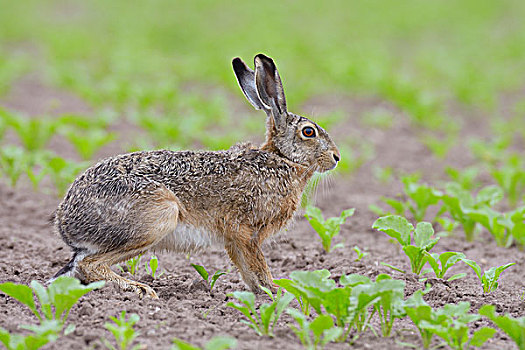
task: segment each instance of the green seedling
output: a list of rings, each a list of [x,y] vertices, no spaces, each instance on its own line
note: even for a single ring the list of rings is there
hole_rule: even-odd
[[[515,318],[511,317],[508,313],[504,316],[499,316],[495,314],[495,305],[484,305],[479,309],[479,314],[487,317],[510,337],[516,344],[519,350],[525,350],[525,317]]]
[[[490,142],[483,140],[475,139],[470,141],[469,144],[470,149],[473,154],[477,159],[490,165],[493,165],[505,158],[505,154],[506,150],[511,146],[512,138],[508,135],[503,135]]]
[[[342,335],[342,329],[335,326],[332,317],[328,315],[318,315],[313,321],[309,321],[304,313],[302,313],[295,309],[288,308],[286,311],[289,315],[293,317],[298,326],[290,325],[290,327],[299,339],[305,348],[309,350],[319,350],[324,348],[327,344],[336,340]]]
[[[5,346],[7,350],[34,350],[39,349],[49,343],[57,340],[62,332],[63,324],[57,320],[46,320],[48,319],[42,321],[39,325],[22,325],[18,327],[30,331],[30,334],[16,334],[10,333],[0,326],[0,342]]]
[[[383,274],[373,283],[366,277],[358,275],[342,276],[339,281],[344,287],[338,287],[333,279],[329,279],[331,273],[325,269],[317,271],[295,271],[290,274],[291,279],[282,279],[273,281],[278,285],[282,286],[298,300],[304,315],[308,316],[310,305],[318,315],[327,314],[334,318],[336,326],[343,330],[341,334],[336,340],[340,342],[345,341],[353,329],[359,333],[369,326],[370,319],[376,311],[382,318],[382,329],[385,334],[389,333],[391,322],[390,317],[396,318],[401,314],[397,313],[398,307],[393,313],[394,304],[390,302],[400,296],[398,286],[389,286],[395,289],[389,289],[388,285],[393,282],[386,281],[389,277]],[[368,308],[379,302],[374,311],[371,315]],[[383,312],[386,308],[391,310]],[[392,293],[396,294],[394,298]]]
[[[130,347],[136,338],[140,333],[135,331],[133,327],[141,318],[136,314],[131,314],[126,321],[126,311],[122,311],[119,318],[111,316],[109,317],[114,323],[105,322],[104,327],[112,333],[116,341],[117,347],[115,347],[104,338],[102,339],[105,346],[112,350],[116,350],[117,349],[122,350],[131,349],[133,350],[144,349],[147,347],[138,343],[132,347]]]
[[[203,266],[194,264],[190,264],[199,274],[207,284],[209,287],[209,291],[211,292],[219,277],[225,274],[227,273],[222,271],[218,270],[212,275],[210,280],[210,276],[208,272]]]
[[[442,309],[436,310],[430,309],[426,307],[420,307],[413,312],[408,311],[410,317],[419,329],[433,334],[441,338],[453,349],[459,350],[468,349],[471,347],[480,347],[497,332],[494,328],[483,327],[475,331],[470,338],[468,324],[477,320],[481,317],[477,314],[469,314],[470,307],[470,303],[466,302],[461,302],[457,304],[447,304]]]
[[[15,187],[21,175],[27,172],[31,168],[32,164],[32,157],[23,149],[17,146],[11,145],[7,145],[0,148],[0,172],[9,179],[10,186]]]
[[[419,178],[416,174],[411,176],[406,176],[401,179],[404,185],[404,193],[403,195],[407,200],[382,197],[381,200],[392,208],[395,214],[402,216],[410,212],[416,221],[420,221],[424,220],[427,211],[430,206],[438,204],[443,193],[434,188],[425,184],[418,183]],[[384,211],[380,208],[374,205],[369,208],[379,215],[383,215]]]
[[[145,263],[145,270],[148,271],[148,269],[151,276],[151,277],[155,279],[158,268],[158,258],[154,255],[152,255],[149,261],[150,262]],[[163,272],[158,276],[160,277],[163,273]]]
[[[491,174],[498,184],[503,190],[507,196],[510,207],[515,207],[518,203],[525,190],[525,163],[523,160],[521,155],[515,154],[505,159],[502,165],[491,170]]]
[[[496,290],[498,286],[498,281],[500,276],[503,271],[512,266],[516,263],[511,263],[501,266],[497,267],[493,267],[486,271],[482,272],[481,268],[475,261],[467,259],[462,259],[462,261],[472,268],[475,273],[482,284],[484,294],[490,293]]]
[[[434,271],[436,277],[443,279],[445,275],[449,268],[450,268],[458,262],[465,258],[465,256],[463,253],[453,252],[446,252],[439,254],[425,252],[427,257],[427,261],[432,269],[430,270],[423,271],[423,275],[431,271]],[[454,275],[447,279],[447,281],[451,281],[465,277],[467,275],[464,273],[459,273]]]
[[[466,190],[471,191],[479,187],[481,183],[477,179],[481,170],[475,166],[470,167],[459,170],[451,167],[446,167],[445,171],[448,176],[453,182],[457,183]]]
[[[73,130],[70,129],[65,132],[65,136],[71,143],[75,148],[79,155],[85,160],[90,160],[97,151],[105,145],[112,141],[116,139],[116,134],[108,132],[102,129],[80,130],[77,129]]]
[[[36,281],[31,281],[31,288],[25,285],[8,282],[0,284],[0,290],[28,307],[40,321],[47,320],[57,320],[64,324],[72,307],[78,300],[82,296],[95,289],[99,289],[104,285],[104,281],[95,282],[88,285],[81,284],[79,280],[75,278],[65,276],[61,276],[56,279],[46,288]],[[35,294],[40,303],[40,313],[37,308],[34,299]]]
[[[373,170],[374,177],[381,182],[385,184],[390,183],[393,177],[394,171],[395,170],[391,167],[374,167]]]
[[[418,183],[420,177],[416,176],[406,176],[401,179],[404,185],[404,190],[405,194],[408,198],[404,205],[411,213],[416,221],[420,221],[424,220],[427,211],[430,206],[435,205],[440,201],[442,194],[443,193],[427,185]]]
[[[125,263],[130,274],[135,275],[138,271],[140,265],[140,261],[142,257],[142,254],[139,254],[138,256],[128,259]]]
[[[295,271],[290,274],[291,280],[275,280],[274,282],[279,285],[283,285],[288,290],[298,298],[303,314],[311,305],[318,314],[327,313],[335,318],[337,326],[345,330],[337,341],[343,341],[347,336],[350,331],[352,324],[350,305],[350,300],[351,288],[338,288],[334,280],[330,279],[330,272],[326,270],[319,270],[317,271]]]
[[[437,318],[434,311],[423,299],[423,291],[417,290],[411,297],[407,299],[405,306],[405,311],[407,315],[411,320],[417,328],[420,334],[422,340],[423,346],[425,349],[429,348],[434,334],[430,329],[425,328],[421,327],[421,323],[424,321],[431,323],[438,323],[436,319]],[[415,345],[411,347],[417,348]]]
[[[506,231],[506,234],[510,233],[515,240],[523,246],[525,246],[525,205],[510,212],[503,214],[503,217],[498,217],[497,219],[499,224],[505,227]]]
[[[332,217],[325,220],[320,209],[312,206],[306,208],[305,215],[311,225],[318,234],[321,239],[323,247],[326,252],[330,252],[337,248],[345,246],[341,243],[332,246],[332,239],[339,234],[341,225],[346,221],[346,219],[354,214],[355,210],[354,208],[343,211],[339,217]]]
[[[59,117],[60,132],[72,127],[83,130],[106,129],[111,123],[115,122],[118,118],[118,114],[113,111],[109,109],[99,111],[94,115],[86,116],[75,114],[64,114]]]
[[[54,184],[59,195],[63,195],[66,191],[70,185],[75,179],[78,175],[80,171],[86,167],[86,164],[82,162],[79,163],[71,161],[55,155],[51,155],[49,159],[43,165],[45,170],[50,176]]]
[[[293,294],[299,303],[301,311],[306,315],[310,315],[310,302],[308,296],[312,294],[306,289],[312,286],[318,286],[325,285],[324,289],[333,289],[335,286],[335,282],[328,279],[331,273],[327,270],[318,270],[314,271],[293,271],[290,275],[290,279],[278,279],[274,280],[274,283],[283,288],[289,293]]]
[[[356,257],[355,261],[359,261],[363,259],[363,258],[369,254],[370,253],[366,253],[368,252],[362,251],[357,245],[352,249],[356,252],[357,256],[357,259]]]
[[[240,320],[256,331],[256,333],[260,336],[264,335],[272,337],[274,336],[273,331],[276,324],[282,313],[292,300],[294,296],[290,293],[286,293],[282,296],[282,288],[279,288],[275,297],[273,295],[271,291],[266,288],[261,286],[260,288],[272,299],[272,303],[264,303],[259,308],[259,312],[257,312],[255,305],[255,295],[250,292],[244,292],[238,291],[227,294],[228,296],[236,299],[239,303],[233,302],[228,302],[227,306],[234,308],[238,310],[247,317],[248,321]]]
[[[51,138],[54,134],[59,122],[57,119],[43,118],[29,118],[21,116],[10,115],[4,119],[7,119],[7,124],[15,131],[26,150],[32,152],[44,149]]]
[[[173,339],[174,346],[173,346],[172,350],[220,350],[235,349],[237,346],[237,341],[235,338],[228,336],[215,336],[208,341],[205,345],[203,349],[177,338]]]
[[[399,242],[408,258],[410,259],[412,272],[419,275],[428,258],[428,253],[440,239],[438,238],[430,239],[435,234],[431,224],[427,222],[421,222],[417,224],[416,229],[403,217],[399,216],[385,216],[376,220],[372,227],[385,233]],[[387,264],[383,264],[396,270],[405,273],[405,271]]]
[[[439,236],[447,236],[453,233],[456,228],[460,225],[459,223],[446,217],[439,217],[435,219],[440,224],[444,231],[441,231],[436,234]]]
[[[138,116],[138,124],[147,131],[152,140],[154,140],[158,147],[170,147],[174,145],[174,143],[181,148],[190,147],[193,142],[193,137],[201,131],[204,130],[206,125],[197,119],[187,118],[180,119],[178,116],[159,116],[152,113],[140,113]],[[178,120],[178,123],[173,123],[173,120]]]
[[[509,247],[512,245],[514,237],[507,226],[510,222],[505,220],[505,215],[496,211],[488,206],[484,206],[477,209],[471,209],[466,211],[467,215],[474,221],[487,229],[494,238],[498,246]]]
[[[480,190],[475,198],[458,183],[448,183],[446,186],[446,194],[442,196],[443,204],[442,211],[449,213],[452,219],[460,223],[464,229],[467,241],[473,241],[476,225],[477,222],[473,219],[472,214],[475,214],[476,210],[486,207],[491,208],[503,198],[503,191],[497,186],[487,186]]]
[[[366,321],[367,323],[374,314],[379,315],[382,337],[389,337],[395,320],[406,316],[404,309],[404,294],[405,282],[400,280],[395,280],[385,274],[381,274],[376,277],[376,281],[373,282],[365,276],[357,275],[345,275],[341,276],[340,283],[344,286],[352,286],[351,299],[354,305],[350,309],[357,307],[362,310],[359,304],[364,301],[364,305],[373,305],[373,311]]]
[[[429,133],[420,137],[421,142],[433,153],[435,157],[443,159],[446,157],[452,147],[456,144],[457,140],[457,134],[453,132],[448,134],[444,137],[439,137]]]

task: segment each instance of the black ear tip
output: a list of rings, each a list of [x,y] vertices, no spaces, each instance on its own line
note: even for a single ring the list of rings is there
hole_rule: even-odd
[[[258,62],[264,66],[265,66],[271,69],[275,69],[275,64],[272,58],[269,57],[261,53],[259,54],[257,54],[254,59],[254,64],[258,66],[257,62]]]
[[[232,64],[234,68],[243,66],[243,62],[240,57],[236,57],[232,60]]]
[[[262,60],[267,60],[271,61],[273,60],[269,57],[261,53],[258,54],[254,57],[257,58],[258,58]]]

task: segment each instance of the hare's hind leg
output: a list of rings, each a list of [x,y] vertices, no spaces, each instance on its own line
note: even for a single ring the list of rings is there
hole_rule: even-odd
[[[90,256],[79,262],[78,267],[82,280],[87,283],[102,280],[110,282],[115,282],[121,289],[135,292],[141,296],[141,297],[145,295],[155,299],[159,299],[156,293],[150,286],[120,276],[110,269],[110,265],[112,265],[108,260],[113,261],[113,257],[105,254]],[[138,254],[129,254],[129,258],[136,256]],[[121,257],[121,261],[128,260]]]
[[[121,289],[134,291],[141,296],[145,295],[155,298],[159,298],[152,288],[144,284],[130,280],[120,276],[111,270],[110,266],[134,257],[146,251],[174,231],[177,225],[180,209],[180,203],[172,191],[163,186],[141,199],[141,203],[130,214],[130,223],[134,222],[135,226],[129,228],[130,232],[128,238],[109,251],[99,251],[85,257],[78,262],[78,271],[82,279],[86,282],[103,280],[116,282]]]

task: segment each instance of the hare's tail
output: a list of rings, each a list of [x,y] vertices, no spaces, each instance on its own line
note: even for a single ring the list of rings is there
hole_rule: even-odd
[[[61,276],[65,276],[76,277],[78,278],[78,273],[77,268],[78,262],[84,258],[86,254],[82,254],[82,250],[75,250],[73,256],[70,261],[55,274],[47,283],[51,283],[57,278]]]

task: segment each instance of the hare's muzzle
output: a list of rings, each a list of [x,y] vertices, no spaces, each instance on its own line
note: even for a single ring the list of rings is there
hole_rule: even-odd
[[[334,151],[332,151],[332,156],[336,163],[337,164],[340,160],[340,154],[338,150]]]
[[[333,162],[332,166],[327,169],[328,170],[326,171],[335,169],[337,165],[340,160],[340,154],[339,150],[335,149],[336,150],[330,151],[331,157],[331,159],[329,159]]]

